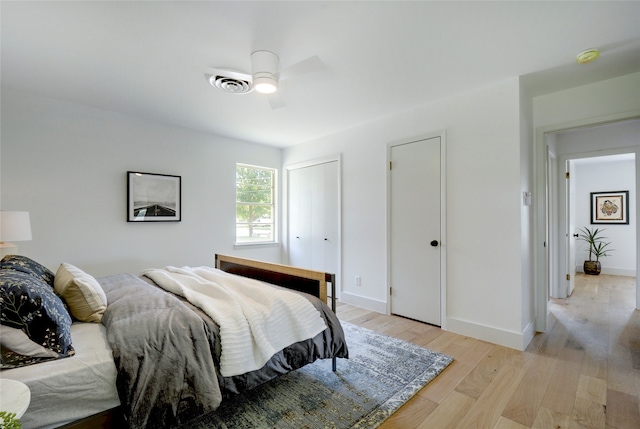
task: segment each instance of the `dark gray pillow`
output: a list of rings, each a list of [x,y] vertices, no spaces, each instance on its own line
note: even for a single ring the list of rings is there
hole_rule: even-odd
[[[54,289],[38,278],[25,272],[2,269],[0,273],[0,304],[2,308],[0,319],[1,324],[8,327],[22,330],[32,342],[37,344],[56,353],[58,358],[74,355],[70,333],[72,320],[62,300],[55,294]],[[45,358],[30,356],[23,356],[8,348],[3,343],[2,352],[2,368],[21,366],[38,362]]]
[[[6,255],[0,262],[0,268],[5,269],[23,272],[40,279],[52,287],[54,287],[54,280],[55,274],[49,269],[35,261],[27,257],[20,255]]]

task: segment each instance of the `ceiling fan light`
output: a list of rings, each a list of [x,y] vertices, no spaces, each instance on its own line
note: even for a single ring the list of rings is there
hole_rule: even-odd
[[[278,88],[278,81],[271,75],[265,75],[263,76],[254,76],[252,81],[254,90],[260,93],[266,94],[270,94],[276,92]]]

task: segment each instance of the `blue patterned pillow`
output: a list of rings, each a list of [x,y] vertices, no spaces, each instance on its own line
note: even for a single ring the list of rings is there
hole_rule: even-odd
[[[8,270],[0,270],[0,303],[1,309],[0,323],[5,326],[21,330],[26,334],[30,341],[56,353],[59,358],[70,356],[75,353],[71,341],[71,326],[72,320],[62,300],[55,294],[54,290],[41,280],[31,275],[20,271]],[[14,367],[38,362],[41,358],[36,359],[32,356],[19,356],[3,344],[2,351],[2,367]]]
[[[0,262],[0,268],[5,269],[23,272],[40,279],[52,287],[54,287],[54,280],[55,274],[46,267],[27,257],[20,255],[6,255]]]

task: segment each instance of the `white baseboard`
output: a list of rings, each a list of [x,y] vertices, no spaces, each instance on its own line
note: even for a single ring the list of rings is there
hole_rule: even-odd
[[[387,310],[387,306],[386,302],[376,300],[342,291],[340,295],[340,299],[342,302],[372,311],[375,311],[386,315]]]
[[[507,347],[522,351],[526,348],[533,338],[536,332],[534,322],[529,323],[523,332],[515,332],[489,326],[481,325],[477,323],[455,318],[448,317],[446,320],[446,330],[454,333],[471,337]],[[384,314],[387,314],[387,305],[385,301],[380,301],[343,291],[341,294],[341,302]]]
[[[507,347],[523,351],[532,339],[535,333],[534,323],[530,323],[523,332],[508,331],[500,328],[477,324],[477,323],[455,318],[447,317],[447,330],[454,333],[471,337]]]
[[[633,269],[613,268],[605,267],[603,266],[601,270],[601,274],[613,275],[633,277],[636,277],[638,271]],[[583,266],[576,265],[576,272],[584,273]]]

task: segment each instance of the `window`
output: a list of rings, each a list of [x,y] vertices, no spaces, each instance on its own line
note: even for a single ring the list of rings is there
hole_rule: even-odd
[[[238,164],[236,168],[236,243],[248,244],[252,243],[275,242],[275,185],[276,169]]]

